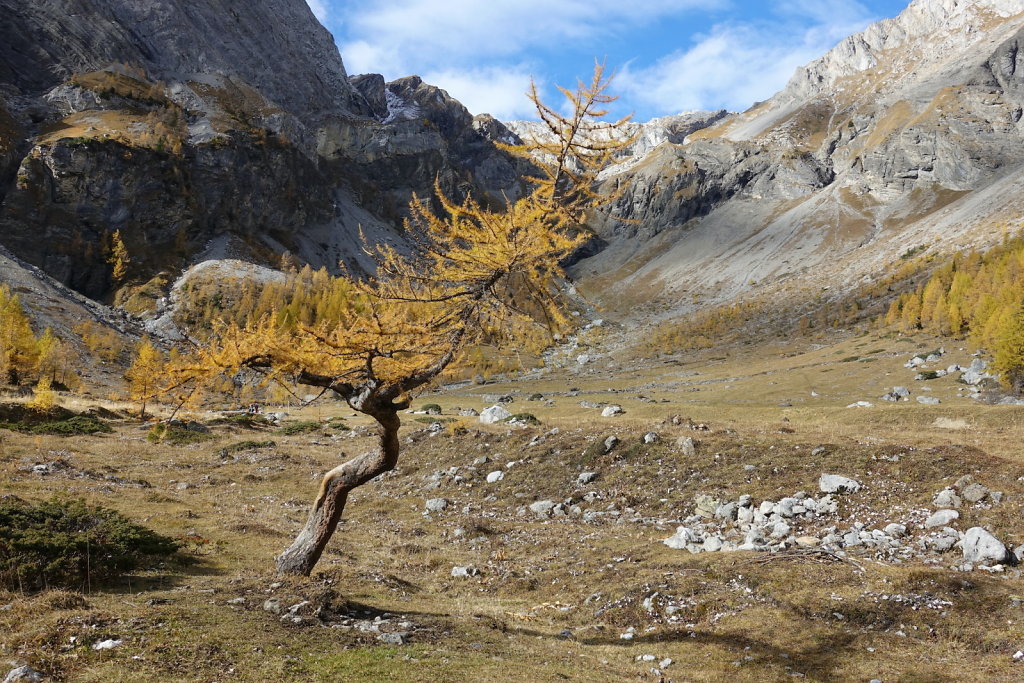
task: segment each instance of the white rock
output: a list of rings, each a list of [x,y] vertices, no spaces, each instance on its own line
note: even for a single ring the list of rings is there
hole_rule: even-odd
[[[451,576],[457,578],[466,578],[476,576],[480,573],[476,567],[470,566],[455,566],[451,571]]]
[[[974,564],[979,563],[987,563],[1000,564],[1007,560],[1009,554],[1005,545],[997,539],[990,533],[981,527],[973,527],[966,532],[961,542],[965,562]]]
[[[684,526],[679,526],[674,535],[668,538],[663,540],[664,544],[673,549],[685,549],[688,544],[694,543],[700,541],[699,537],[689,528]]]
[[[427,511],[434,512],[442,512],[447,508],[449,504],[447,500],[443,498],[434,498],[426,501],[425,507]]]
[[[696,455],[696,449],[694,439],[688,436],[678,438],[675,446],[681,451],[684,456],[692,456]]]
[[[924,524],[925,528],[928,529],[947,526],[953,521],[959,518],[960,514],[957,510],[945,509],[936,512],[927,519]]]
[[[93,649],[97,651],[104,650],[108,650],[113,649],[122,645],[124,640],[116,639],[109,639],[94,644]]]
[[[553,501],[547,500],[543,501],[539,501],[532,503],[529,507],[530,510],[540,517],[550,517],[556,505]]]
[[[486,476],[487,483],[495,483],[502,480],[505,476],[503,471],[497,470],[499,471],[493,471]]]
[[[601,417],[613,417],[623,413],[623,409],[618,405],[609,405],[602,410]]]
[[[46,680],[45,676],[40,672],[27,665],[10,670],[3,680],[3,683],[40,683]]]
[[[831,474],[822,474],[819,479],[819,488],[822,493],[855,493],[860,490],[862,485],[857,481],[843,476]]]
[[[901,538],[906,535],[908,529],[904,525],[896,523],[892,523],[886,526],[885,526],[883,530],[886,535],[893,538]]]
[[[937,493],[933,501],[934,506],[938,508],[958,508],[962,502],[960,498],[953,489],[947,488]]]
[[[482,411],[479,417],[480,422],[484,424],[492,424],[500,422],[512,416],[512,415],[503,405],[495,405]]]

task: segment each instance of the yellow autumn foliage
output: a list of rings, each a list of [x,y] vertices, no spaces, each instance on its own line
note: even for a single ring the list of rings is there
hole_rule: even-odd
[[[247,367],[263,369],[269,378],[287,379],[332,389],[360,410],[369,396],[375,406],[403,404],[409,393],[438,376],[470,343],[499,336],[518,341],[536,339],[540,330],[549,335],[569,328],[560,295],[563,273],[558,263],[586,240],[578,225],[588,210],[604,201],[594,190],[597,174],[629,139],[597,120],[606,113],[602,106],[615,99],[605,93],[610,81],[599,64],[591,84],[563,91],[575,112],[566,118],[543,106],[533,92],[542,119],[551,128],[555,139],[533,148],[541,174],[530,180],[533,190],[495,210],[470,198],[457,202],[435,187],[437,212],[425,198],[413,197],[406,232],[412,239],[411,249],[401,251],[389,245],[366,246],[379,265],[373,278],[339,278],[344,295],[333,300],[330,317],[317,319],[270,315],[242,324],[227,321],[215,328],[212,342],[169,364],[164,374],[166,385],[188,391],[194,385],[211,384],[218,375]]]

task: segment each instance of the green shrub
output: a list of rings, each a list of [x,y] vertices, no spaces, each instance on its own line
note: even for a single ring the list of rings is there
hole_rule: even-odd
[[[441,406],[435,403],[430,403],[422,406],[421,411],[431,415],[439,415],[443,412]]]
[[[937,371],[931,370],[923,371],[919,374],[920,379],[925,380],[931,380],[939,378],[940,376]]]
[[[0,422],[0,428],[24,433],[66,436],[113,432],[112,428],[92,416],[77,416],[68,420],[35,424],[30,424],[23,422]]]
[[[227,415],[213,419],[207,424],[214,425],[227,425],[253,429],[271,426],[272,422],[262,415],[257,414],[241,413],[243,414]]]
[[[319,431],[323,428],[320,423],[315,421],[300,421],[277,429],[274,433],[286,436],[291,436],[311,433]]]
[[[179,446],[203,442],[215,438],[208,431],[204,431],[194,428],[190,429],[185,423],[173,423],[158,423],[151,428],[147,435],[147,439],[151,442],[163,441],[175,446]]]
[[[232,453],[244,451],[264,449],[267,448],[273,448],[277,445],[275,441],[271,440],[258,441],[254,440],[245,440],[230,445],[220,450],[219,453],[222,457]]]
[[[87,505],[83,500],[52,500],[33,505],[14,499],[0,502],[0,586],[8,590],[33,591],[55,588],[82,590],[111,579],[125,572],[131,571],[156,558],[171,556],[179,547],[174,540],[134,523],[113,509]]]
[[[432,424],[436,423],[445,424],[457,422],[457,418],[447,417],[440,417],[423,416],[415,418],[415,422],[425,424]]]
[[[541,424],[540,420],[530,413],[518,413],[520,414],[515,414],[505,419],[504,422],[515,422],[533,425],[537,425]]]

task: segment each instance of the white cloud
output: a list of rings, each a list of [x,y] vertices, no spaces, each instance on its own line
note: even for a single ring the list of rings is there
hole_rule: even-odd
[[[784,87],[797,68],[821,56],[843,38],[864,28],[871,19],[860,3],[841,0],[788,0],[777,5],[781,20],[754,24],[730,23],[717,25],[707,34],[699,36],[691,48],[665,56],[650,66],[627,65],[620,76],[618,83],[635,107],[670,113],[696,109],[715,109],[723,107],[733,110],[744,110],[756,102],[767,98]]]
[[[487,54],[488,59],[513,56],[520,60],[525,52],[535,47],[594,41],[621,30],[689,10],[705,10],[726,4],[729,0],[647,0],[643,2],[625,2],[619,0],[415,0],[378,0],[372,3],[360,2],[350,3],[345,17],[347,40],[341,46],[342,54],[353,73],[375,71],[390,77],[452,65]]]
[[[531,75],[529,70],[523,67],[484,67],[465,70],[445,70],[428,72],[422,76],[426,82],[437,84],[462,103],[473,114],[489,113],[501,120],[506,121],[534,117],[534,109],[526,94],[529,88]]]
[[[306,0],[315,17],[322,23],[325,23],[328,17],[328,11],[326,6],[324,0]]]

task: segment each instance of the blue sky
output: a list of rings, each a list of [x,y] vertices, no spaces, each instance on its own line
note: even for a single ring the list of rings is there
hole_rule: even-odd
[[[333,33],[349,73],[381,73],[388,80],[415,73],[463,102],[473,114],[490,113],[502,119],[529,118],[532,109],[524,96],[531,75],[546,94],[554,83],[573,86],[577,77],[589,77],[594,58],[604,59],[619,72],[613,89],[620,95],[619,109],[639,120],[696,109],[742,110],[782,89],[797,67],[815,59],[845,37],[882,18],[893,17],[908,5],[908,0],[307,0],[317,17]]]

